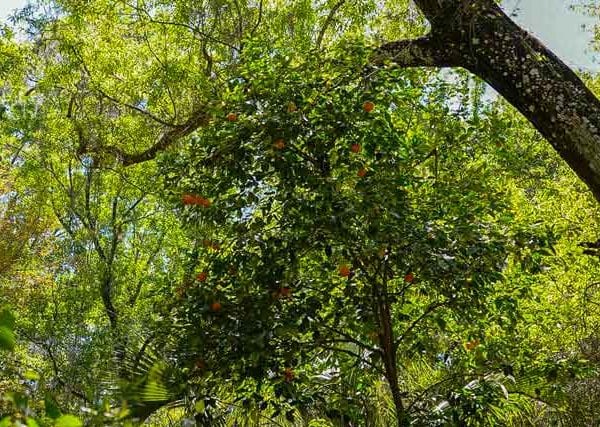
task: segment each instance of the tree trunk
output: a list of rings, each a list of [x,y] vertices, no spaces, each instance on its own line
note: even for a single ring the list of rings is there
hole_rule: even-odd
[[[414,40],[405,40],[388,43],[378,49],[374,58],[375,64],[391,61],[405,67],[422,66],[451,67],[463,67],[486,81],[522,113],[549,142],[559,154],[589,187],[596,199],[600,202],[600,102],[573,71],[539,41],[515,24],[493,0],[414,0],[431,24],[431,32],[425,37]]]
[[[410,425],[407,412],[402,399],[402,392],[399,385],[396,350],[388,290],[387,281],[387,257],[383,265],[383,279],[381,283],[374,281],[372,284],[372,291],[376,321],[379,329],[379,344],[384,367],[384,375],[388,383],[392,397],[398,426],[403,427]]]
[[[396,358],[396,348],[394,342],[394,336],[392,326],[392,321],[390,309],[388,302],[384,300],[379,302],[379,316],[381,332],[380,333],[380,343],[382,352],[385,371],[385,376],[388,382],[392,396],[398,425],[400,427],[405,427],[410,424],[407,417],[407,413],[402,400],[402,393],[399,386],[397,365]]]

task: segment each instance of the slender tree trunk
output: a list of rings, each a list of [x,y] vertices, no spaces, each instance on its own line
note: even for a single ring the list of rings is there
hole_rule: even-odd
[[[385,377],[388,383],[394,404],[397,421],[399,427],[405,427],[410,425],[407,413],[402,400],[402,393],[399,384],[397,365],[396,348],[394,341],[393,323],[391,315],[390,302],[388,297],[387,280],[387,261],[383,262],[382,283],[373,283],[373,297],[375,304],[375,310],[379,332],[379,340],[384,367]]]
[[[405,408],[402,399],[402,393],[399,386],[396,358],[396,349],[395,349],[390,308],[386,301],[381,301],[379,305],[379,312],[381,332],[380,341],[382,347],[385,375],[389,385],[393,400],[398,424],[399,427],[404,427],[409,425]]]
[[[388,43],[378,49],[373,59],[375,64],[391,61],[401,66],[463,67],[485,80],[521,112],[550,143],[559,154],[588,186],[596,198],[600,202],[600,102],[575,73],[539,41],[513,22],[493,0],[414,0],[431,24],[431,32],[425,37],[414,40],[405,40]]]

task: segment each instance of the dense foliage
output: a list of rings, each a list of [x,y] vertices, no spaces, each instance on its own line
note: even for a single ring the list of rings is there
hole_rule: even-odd
[[[595,425],[599,419],[598,287],[599,255],[596,246],[598,206],[583,185],[533,129],[514,110],[466,73],[369,65],[372,49],[380,40],[422,33],[425,23],[406,1],[193,1],[41,0],[19,13],[0,39],[1,118],[0,123],[0,349],[0,425],[224,425],[386,426],[391,425]]]

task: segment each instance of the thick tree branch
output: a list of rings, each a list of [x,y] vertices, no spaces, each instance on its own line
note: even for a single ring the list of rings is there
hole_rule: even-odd
[[[487,82],[520,111],[551,144],[559,154],[588,186],[596,198],[600,202],[600,102],[572,70],[540,42],[517,25],[491,0],[414,0],[431,24],[431,36],[413,41],[398,41],[381,46],[375,53],[373,63],[380,64],[387,59],[405,67],[416,66],[464,67]]]
[[[387,43],[378,48],[373,57],[372,62],[376,65],[382,65],[385,61],[390,61],[402,67],[456,67],[461,65],[462,61],[456,49],[454,49],[450,41],[446,40],[440,39],[432,35],[410,40],[403,40]]]
[[[135,153],[130,153],[123,150],[118,147],[113,146],[103,147],[97,150],[104,153],[111,154],[115,156],[123,166],[128,166],[144,162],[155,158],[157,154],[165,150],[175,142],[189,135],[199,128],[208,124],[210,120],[210,116],[206,110],[202,109],[195,112],[186,123],[174,127],[162,133],[155,144],[143,151]]]
[[[448,25],[452,25],[452,20],[459,17],[457,13],[460,8],[466,8],[474,6],[472,5],[487,4],[492,0],[414,0],[414,2],[431,24],[433,31],[437,31]]]

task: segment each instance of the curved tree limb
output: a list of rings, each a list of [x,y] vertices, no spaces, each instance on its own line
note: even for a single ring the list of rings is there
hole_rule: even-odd
[[[208,124],[211,117],[209,113],[204,109],[200,109],[193,114],[184,124],[170,127],[169,130],[163,131],[158,138],[155,144],[144,150],[139,152],[130,153],[115,146],[102,147],[97,150],[105,153],[114,155],[123,166],[128,166],[144,162],[155,158],[157,154],[165,150],[174,143],[182,138],[191,134],[199,128]]]
[[[448,43],[431,34],[427,36],[410,40],[403,40],[387,43],[378,48],[373,57],[372,62],[376,65],[382,65],[385,61],[390,61],[402,67],[457,67],[461,65],[461,59],[453,49],[449,49]]]
[[[316,42],[316,49],[319,50],[321,46],[324,36],[327,30],[333,22],[335,16],[338,11],[344,4],[347,0],[339,0],[331,9],[317,37]]]
[[[405,67],[429,66],[438,67],[463,67],[487,82],[525,116],[540,133],[546,138],[558,153],[587,185],[596,199],[600,201],[600,102],[571,69],[537,39],[514,23],[493,0],[414,0],[431,25],[431,33],[426,37],[410,41],[403,40],[386,44],[375,50],[373,61],[376,65],[388,60]]]

